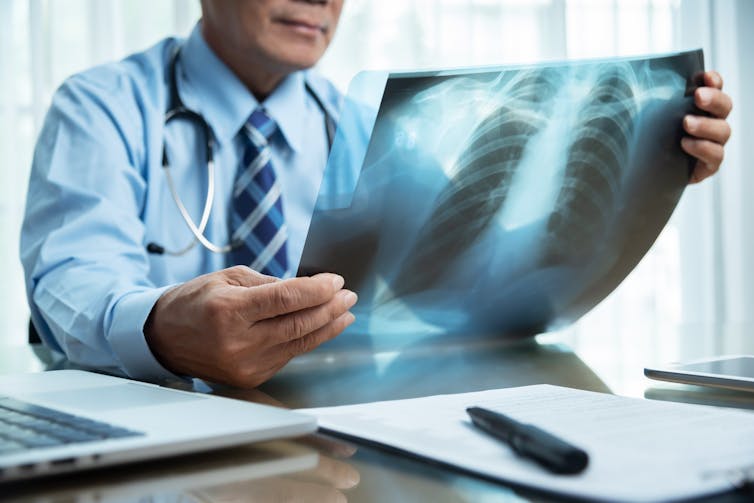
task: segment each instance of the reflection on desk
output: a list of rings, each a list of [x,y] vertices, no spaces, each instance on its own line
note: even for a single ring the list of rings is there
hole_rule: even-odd
[[[754,410],[754,393],[750,392],[683,384],[657,384],[645,390],[644,397],[650,399],[725,407]]]
[[[550,497],[506,486],[366,446],[356,446],[323,436],[312,436],[292,442],[278,442],[238,448],[39,481],[25,486],[0,487],[1,496],[16,501],[140,501],[267,501],[290,500],[299,495],[298,501],[417,501],[452,502],[503,501],[551,501]],[[559,344],[539,344],[532,340],[504,343],[486,340],[439,344],[404,349],[400,352],[373,354],[367,351],[315,352],[294,360],[275,377],[256,390],[241,390],[216,387],[215,392],[226,396],[294,408],[333,405],[490,389],[540,383],[547,383],[595,391],[609,391],[608,386],[576,354]],[[50,358],[45,349],[37,347],[37,353],[45,358],[47,369],[71,367],[67,362]],[[14,351],[31,354],[27,347],[2,351],[11,360]],[[286,470],[265,473],[263,467],[271,463]],[[747,501],[747,496],[727,495],[725,501]],[[35,370],[41,365],[37,359],[28,370]],[[308,468],[294,463],[311,463]],[[15,364],[12,371],[23,371]]]
[[[408,398],[448,393],[455,393],[545,383],[596,391],[609,392],[608,387],[572,352],[560,345],[541,345],[531,339],[515,342],[478,341],[473,343],[438,344],[405,349],[400,352],[371,354],[358,352],[338,354],[327,354],[317,360],[313,354],[293,361],[271,380],[258,388],[291,408],[316,407]]]
[[[277,441],[241,447],[101,470],[78,476],[69,475],[44,479],[34,483],[22,482],[3,487],[3,500],[16,502],[49,501],[133,501],[146,499],[150,501],[227,501],[223,496],[235,491],[237,496],[244,494],[264,496],[266,500],[296,493],[296,476],[301,473],[314,477],[320,470],[319,456],[315,449],[291,442]],[[316,495],[334,494],[334,488],[323,482],[321,492],[314,491],[314,484],[306,482],[307,490],[300,493]]]

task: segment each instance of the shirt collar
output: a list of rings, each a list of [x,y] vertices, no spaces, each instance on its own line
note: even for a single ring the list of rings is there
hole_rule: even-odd
[[[259,105],[258,101],[225,63],[221,61],[207,44],[201,33],[201,23],[197,23],[183,47],[180,54],[177,84],[179,95],[186,106],[202,115],[219,141],[232,139],[241,129],[251,114]],[[305,123],[300,118],[306,106],[306,90],[303,72],[295,72],[285,78],[262,104],[269,116],[275,120],[287,144],[295,151],[299,150],[303,139]]]
[[[201,34],[201,23],[197,23],[181,50],[179,61],[177,85],[180,98],[188,108],[200,114],[208,124],[219,141],[230,140],[236,135],[257,105],[257,101],[235,74],[219,59],[206,43]]]
[[[268,115],[274,119],[285,140],[292,150],[296,151],[300,150],[304,134],[305,122],[301,119],[306,110],[306,90],[304,77],[302,72],[295,72],[286,77],[263,103]]]

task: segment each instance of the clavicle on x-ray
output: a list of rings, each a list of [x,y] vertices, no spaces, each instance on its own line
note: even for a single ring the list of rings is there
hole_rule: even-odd
[[[693,91],[704,66],[701,50],[659,57],[592,61],[536,66],[393,74],[362,73],[352,82],[299,267],[299,275],[331,270],[345,276],[347,287],[359,293],[355,322],[346,334],[372,335],[376,346],[411,344],[415,338],[457,334],[485,334],[497,337],[531,335],[572,322],[605,298],[629,273],[653,243],[673,211],[688,181],[692,161],[680,148],[682,117],[693,110]]]

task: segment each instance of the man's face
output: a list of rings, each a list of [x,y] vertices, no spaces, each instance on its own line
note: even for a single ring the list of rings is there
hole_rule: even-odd
[[[212,29],[221,34],[233,47],[234,53],[244,52],[253,56],[253,60],[262,62],[270,71],[283,71],[288,72],[311,67],[320,59],[333,37],[340,15],[344,0],[203,0],[203,23],[210,23]]]

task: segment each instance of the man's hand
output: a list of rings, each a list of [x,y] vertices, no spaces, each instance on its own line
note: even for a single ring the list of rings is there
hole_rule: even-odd
[[[693,115],[684,116],[683,124],[684,130],[691,136],[684,137],[681,142],[683,150],[698,159],[689,183],[697,183],[717,172],[723,159],[724,153],[724,146],[731,134],[731,129],[726,120],[732,108],[732,102],[730,97],[722,92],[723,82],[721,77],[717,72],[709,71],[703,75],[705,86],[696,89],[694,99],[696,106],[711,115],[710,117]]]
[[[150,348],[160,362],[172,372],[239,387],[255,387],[271,377],[293,357],[311,350],[341,333],[355,318],[348,310],[357,300],[356,293],[343,289],[344,279],[338,275],[326,273],[313,276],[283,280],[260,274],[244,266],[238,266],[201,276],[165,292],[157,301],[145,325],[144,333]]]

